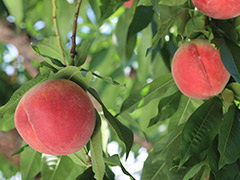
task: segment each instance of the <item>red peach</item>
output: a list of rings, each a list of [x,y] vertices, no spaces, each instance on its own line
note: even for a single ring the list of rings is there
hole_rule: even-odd
[[[131,8],[132,4],[133,4],[134,0],[128,0],[130,1],[126,1],[123,5],[124,7]]]
[[[228,19],[236,17],[240,15],[240,0],[192,0],[193,4],[202,12],[208,16],[217,19]]]
[[[53,79],[37,84],[27,92],[25,94],[20,101],[16,109],[15,116],[15,121],[16,129],[24,140],[34,149],[42,153],[54,155],[62,155],[71,154],[82,148],[89,140],[93,132],[95,125],[95,112],[91,101],[82,88],[70,80],[60,79]]]
[[[182,93],[189,97],[199,99],[206,99],[218,94],[223,90],[227,83],[230,77],[230,75],[224,66],[221,60],[219,50],[217,50],[206,40],[193,40],[183,44],[176,52],[173,58],[172,65],[172,74],[176,84]]]

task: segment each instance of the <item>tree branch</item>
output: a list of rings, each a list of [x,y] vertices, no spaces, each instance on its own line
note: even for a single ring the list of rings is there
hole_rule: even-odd
[[[76,10],[74,18],[73,29],[72,38],[71,36],[72,44],[70,52],[71,58],[72,59],[71,62],[72,60],[71,64],[74,63],[74,58],[76,54],[76,48],[75,50],[76,46],[76,37],[77,25],[77,21],[79,13],[80,8],[82,1],[83,0],[78,0],[76,6]]]
[[[65,57],[63,49],[61,42],[59,30],[57,20],[56,11],[57,7],[56,0],[52,0],[52,4],[53,10],[52,8],[53,13],[52,15],[54,26],[56,33],[57,40],[60,51],[62,55],[64,65],[65,63],[66,65],[65,58]]]

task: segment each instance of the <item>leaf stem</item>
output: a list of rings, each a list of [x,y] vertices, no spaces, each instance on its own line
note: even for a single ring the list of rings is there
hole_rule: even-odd
[[[57,20],[56,11],[57,7],[56,0],[52,0],[52,8],[53,6],[52,12],[53,10],[52,15],[53,21],[55,30],[56,32],[56,34],[58,45],[59,48],[63,59],[63,63],[66,65],[64,52],[63,49],[61,42],[59,30]]]
[[[91,158],[88,154],[88,152],[86,148],[86,147],[81,148],[83,149],[84,154],[87,159],[87,161],[86,159],[87,164],[91,164],[92,162],[91,163]]]
[[[72,45],[70,50],[71,62],[72,60],[71,64],[75,63],[74,62],[74,60],[76,53],[76,49],[75,51],[76,45],[76,36],[77,24],[77,20],[79,15],[80,5],[81,7],[82,0],[78,0],[76,4],[76,9],[74,17],[73,28],[73,32],[71,37],[72,43]]]

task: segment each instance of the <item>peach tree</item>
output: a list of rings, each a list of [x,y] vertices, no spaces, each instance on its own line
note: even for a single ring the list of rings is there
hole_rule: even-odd
[[[240,178],[240,44],[240,4],[239,0],[162,0],[60,0],[2,0],[0,4],[0,68],[0,178],[10,178],[18,172],[24,180],[36,179],[49,180],[79,180],[94,179],[98,180],[127,179],[158,180],[234,180]],[[148,154],[144,159],[142,153]]]

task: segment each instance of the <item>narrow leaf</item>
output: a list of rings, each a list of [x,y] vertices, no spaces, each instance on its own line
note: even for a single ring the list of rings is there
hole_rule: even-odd
[[[132,112],[132,111],[145,105],[153,99],[161,96],[166,93],[166,92],[170,87],[174,86],[174,82],[172,77],[171,74],[167,74],[159,77],[151,82],[152,83],[147,84],[141,89],[136,92],[133,92],[123,103],[121,107],[120,114],[127,111],[128,112]]]
[[[219,140],[218,149],[220,153],[219,168],[220,169],[226,164],[230,164],[237,160],[239,158],[240,154],[240,146],[239,142],[240,134],[240,112],[234,105],[230,107],[228,112],[225,116],[219,132]]]
[[[101,0],[101,4],[103,5],[100,6],[101,14],[101,19],[102,21],[110,16],[115,12],[116,12],[117,9],[123,5],[124,1],[125,0]]]
[[[180,8],[178,9],[167,19],[162,22],[159,28],[157,33],[154,37],[153,42],[153,49],[156,48],[159,41],[167,32],[172,25],[176,20],[184,11],[185,9]]]
[[[86,61],[89,50],[91,46],[91,41],[88,39],[84,40],[76,47],[77,54],[74,60],[74,64],[77,66],[81,66]]]
[[[150,120],[148,127],[149,127],[155,124],[159,121],[162,121],[167,119],[171,117],[177,111],[181,95],[181,93],[182,92],[178,91],[177,92],[172,95],[171,95],[160,100],[159,104],[158,105],[158,113],[155,117]]]
[[[32,46],[33,49],[35,49],[36,53],[41,56],[41,54],[47,55],[46,58],[49,57],[51,57],[57,60],[62,60],[63,57],[62,56],[60,49],[58,45],[58,41],[56,36],[51,36],[46,38],[45,38],[39,42],[38,41],[37,46]],[[56,63],[58,63],[57,61]]]
[[[153,12],[154,14],[153,7],[151,6],[144,6],[142,5],[137,7],[132,21],[129,27],[128,34],[127,40],[128,39],[132,36],[139,32],[147,26],[152,20]]]
[[[79,151],[73,154],[69,154],[68,156],[73,162],[79,166],[83,166],[86,167],[88,166],[86,157],[82,149],[79,150]]]
[[[105,163],[106,163],[111,166],[119,166],[122,170],[124,174],[128,175],[132,179],[134,180],[135,178],[125,169],[120,160],[118,155],[116,154],[109,157],[105,158],[104,159]]]
[[[49,64],[49,65],[58,70],[65,66],[61,61],[57,59],[47,55],[41,53],[38,47],[34,45],[32,45],[33,50],[41,57],[44,58],[45,62]]]
[[[13,153],[10,155],[12,156],[16,155],[24,151],[25,148],[29,146],[30,145],[26,144]]]
[[[220,100],[216,97],[212,98],[207,101],[196,110],[190,117],[185,125],[182,135],[182,142],[180,147],[181,155],[181,159],[180,166],[181,166],[193,155],[199,154],[200,153],[208,148],[213,140],[217,134],[218,133],[222,118],[222,104]]]
[[[24,17],[24,1],[22,0],[14,1],[16,0],[3,0],[4,3],[10,13],[10,15],[12,15],[15,19],[17,26],[20,26]]]
[[[218,146],[218,136],[216,136],[210,147],[209,147],[207,156],[209,164],[212,174],[213,177],[214,175],[216,179],[217,176],[218,168],[218,164],[220,156],[220,155],[217,148]]]
[[[178,108],[175,114],[171,117],[170,116],[169,125],[168,129],[171,130],[177,128],[175,127],[185,123],[192,114],[202,103],[202,101],[200,100],[190,98],[184,95],[183,94],[180,98],[180,100]]]
[[[170,6],[176,6],[184,4],[184,3],[188,1],[186,0],[170,0],[172,1],[166,0],[159,0],[159,4]]]
[[[122,84],[114,80],[110,77],[104,77],[94,72],[92,72],[83,68],[79,69],[84,72],[90,73],[94,76],[98,78],[103,80],[104,81],[113,85],[123,86],[126,87],[126,84]]]
[[[30,147],[27,147],[21,154],[21,160],[20,164],[22,177],[23,180],[27,180],[34,179],[34,178],[40,171],[41,158],[41,154],[38,152],[34,150]]]
[[[206,162],[204,161],[195,165],[190,169],[189,170],[184,177],[183,180],[190,180],[192,178],[201,170],[202,166],[206,165]]]
[[[145,161],[142,173],[142,179],[151,180],[159,180],[163,179],[164,180],[168,180],[167,174],[164,173],[164,171],[166,167],[166,162],[162,161],[157,161],[153,163],[152,162],[155,156],[151,155],[149,155],[146,161]]]
[[[42,171],[41,169],[42,180],[53,180],[66,179],[66,180],[70,178],[71,179],[75,179],[79,173],[84,172],[82,171],[86,168],[84,167],[79,167],[74,164],[69,157],[65,156],[55,156],[44,154],[42,156]],[[74,171],[74,173],[72,173],[74,169],[76,169],[77,167],[78,171]]]
[[[240,84],[236,82],[232,82],[234,83],[230,83],[228,86],[228,88],[232,90],[234,94],[235,98],[238,98],[236,99],[240,100]]]
[[[93,135],[91,136],[90,143],[91,156],[92,164],[92,168],[94,173],[95,173],[94,177],[98,180],[102,180],[104,176],[105,170],[105,166],[103,158],[103,152],[102,141],[101,124],[101,119],[97,112],[96,113],[96,123],[97,121]]]
[[[103,111],[104,115],[113,128],[116,132],[121,141],[125,144],[126,148],[126,158],[128,157],[130,150],[133,144],[133,134],[131,130],[120,122],[120,121],[109,112],[103,103],[95,90],[91,88],[88,89],[88,90],[91,95],[101,104]]]
[[[237,82],[240,83],[240,47],[233,42],[229,40],[225,39],[224,43],[221,45],[220,50],[221,59],[222,59],[224,65],[228,71]]]
[[[79,68],[74,66],[68,66],[60,70],[49,78],[52,79],[59,79],[61,78],[70,80],[76,83],[80,86],[85,90],[88,89],[89,85],[90,85],[90,81],[85,78]]]
[[[94,173],[92,169],[92,167],[90,167],[87,169],[81,174],[75,179],[77,180],[95,180],[94,177]]]
[[[14,112],[17,105],[20,100],[25,93],[35,85],[46,80],[48,78],[44,76],[41,76],[39,73],[34,79],[30,80],[25,83],[19,88],[14,92],[10,99],[5,105],[0,108],[0,118],[2,118],[5,113],[9,111]]]

